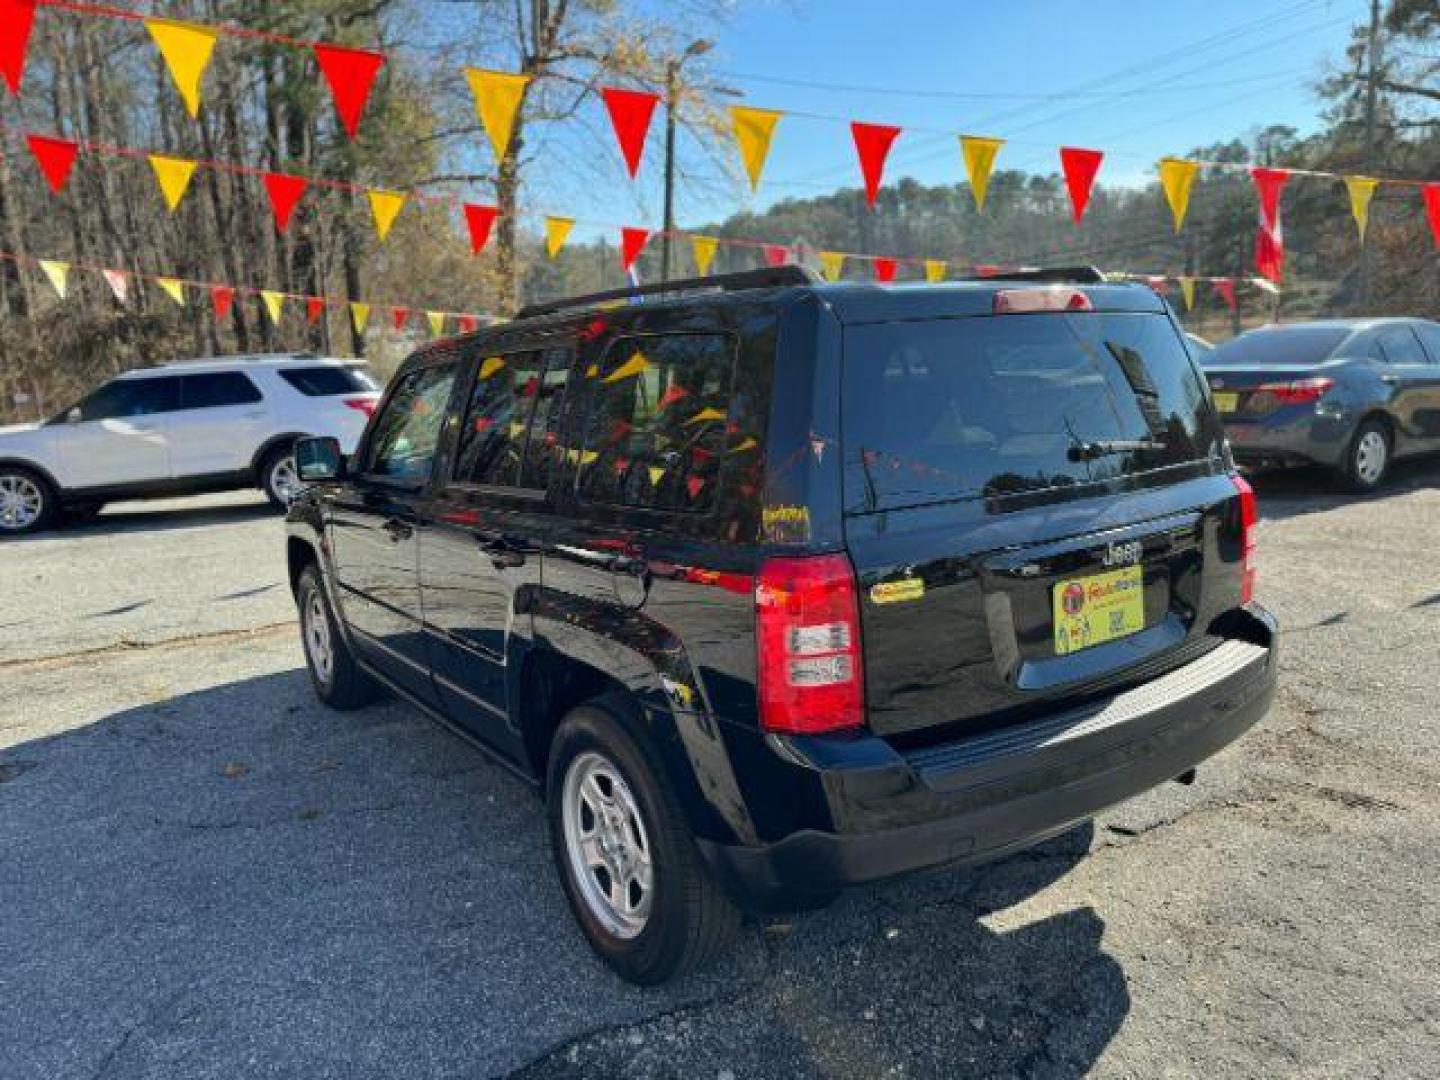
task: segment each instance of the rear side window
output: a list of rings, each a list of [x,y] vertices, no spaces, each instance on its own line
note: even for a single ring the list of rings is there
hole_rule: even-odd
[[[1321,326],[1288,326],[1247,332],[1217,347],[1212,358],[1217,363],[1240,365],[1314,365],[1326,360],[1352,334],[1349,329]]]
[[[454,478],[462,482],[486,485],[545,489],[561,456],[553,429],[572,359],[569,349],[553,348],[485,357],[479,363],[463,422]]]
[[[1385,361],[1392,364],[1409,365],[1422,365],[1428,362],[1418,340],[1408,327],[1398,326],[1379,331],[1377,338]]]
[[[716,481],[724,452],[734,364],[734,349],[731,337],[721,334],[679,334],[620,338],[612,344],[603,361],[585,373],[588,405],[576,458],[579,496],[586,501],[672,512],[704,512],[713,506]]]
[[[1440,325],[1432,323],[1421,323],[1416,325],[1415,329],[1425,348],[1431,363],[1440,364]]]
[[[882,324],[851,328],[845,339],[843,423],[847,510],[858,512],[1069,487],[1194,461],[1220,454],[1221,431],[1184,344],[1165,317],[1145,314],[1049,314]]]
[[[256,403],[262,400],[262,394],[248,376],[239,372],[223,372],[183,376],[181,380],[181,407],[185,409],[205,409]]]
[[[337,365],[300,368],[279,368],[280,378],[302,394],[309,397],[335,396],[352,393],[373,391],[377,388],[375,382],[361,369]]]

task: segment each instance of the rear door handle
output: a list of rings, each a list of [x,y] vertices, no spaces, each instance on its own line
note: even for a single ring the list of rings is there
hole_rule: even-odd
[[[386,521],[382,527],[393,543],[399,543],[409,539],[413,536],[414,530],[412,526],[396,518],[391,518]]]

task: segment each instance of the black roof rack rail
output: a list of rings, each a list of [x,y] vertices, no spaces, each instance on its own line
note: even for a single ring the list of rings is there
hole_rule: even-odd
[[[1107,281],[1103,273],[1094,266],[1083,265],[1070,267],[1026,267],[1011,269],[988,275],[969,275],[963,280],[1012,280],[1057,283],[1088,284],[1101,284]]]
[[[732,291],[818,284],[821,279],[812,271],[797,265],[782,266],[697,278],[674,280],[607,291],[566,299],[527,305],[518,312],[516,319],[532,318],[572,309],[592,307],[605,302],[695,292]]]

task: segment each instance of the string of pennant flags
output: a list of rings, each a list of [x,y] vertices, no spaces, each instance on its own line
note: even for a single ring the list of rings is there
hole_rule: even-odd
[[[276,173],[249,165],[213,159],[188,159],[131,147],[124,147],[12,129],[0,122],[0,131],[21,133],[45,183],[56,196],[66,189],[81,151],[88,156],[109,156],[149,163],[166,208],[174,214],[183,201],[198,170],[206,168],[261,180],[277,231],[287,233],[298,204],[311,187],[346,191],[366,198],[377,237],[383,244],[402,209],[411,199],[461,210],[472,255],[486,250],[500,208],[464,202],[450,195],[438,195],[418,189],[404,192],[329,179]],[[1009,267],[928,257],[898,257],[822,250],[814,253],[821,274],[830,281],[840,280],[848,263],[868,264],[872,278],[880,282],[895,281],[902,266],[935,283],[954,273],[994,275]],[[764,265],[777,266],[799,261],[803,254],[791,245],[745,238],[724,238],[677,230],[671,238],[689,242],[698,274],[705,276],[722,246],[755,252]],[[628,273],[651,240],[665,232],[632,226],[613,226],[618,228],[621,269]],[[578,218],[546,215],[544,219],[544,249],[552,260],[562,251]],[[1146,280],[1165,281],[1161,275],[1133,275]],[[1191,280],[1211,280],[1198,274]]]
[[[118,304],[128,304],[134,297],[134,287],[150,282],[178,307],[188,308],[194,300],[208,300],[217,323],[229,317],[237,298],[256,298],[274,327],[282,326],[287,310],[303,308],[306,324],[317,325],[329,309],[346,311],[357,334],[363,334],[371,326],[372,314],[388,313],[391,328],[402,332],[422,313],[432,338],[442,338],[453,321],[458,333],[469,333],[500,320],[493,316],[429,309],[374,300],[361,300],[323,295],[301,294],[266,288],[214,282],[108,267],[93,263],[41,258],[0,250],[0,260],[39,270],[61,301],[69,297],[72,271],[90,272],[99,275]]]

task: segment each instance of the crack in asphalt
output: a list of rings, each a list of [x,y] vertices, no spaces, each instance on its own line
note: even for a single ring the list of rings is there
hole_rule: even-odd
[[[251,627],[180,636],[152,641],[123,638],[111,644],[65,653],[27,657],[0,659],[0,670],[21,672],[66,666],[113,654],[200,646],[231,641],[241,641],[276,635],[282,631],[293,630],[296,624],[294,619]]]

